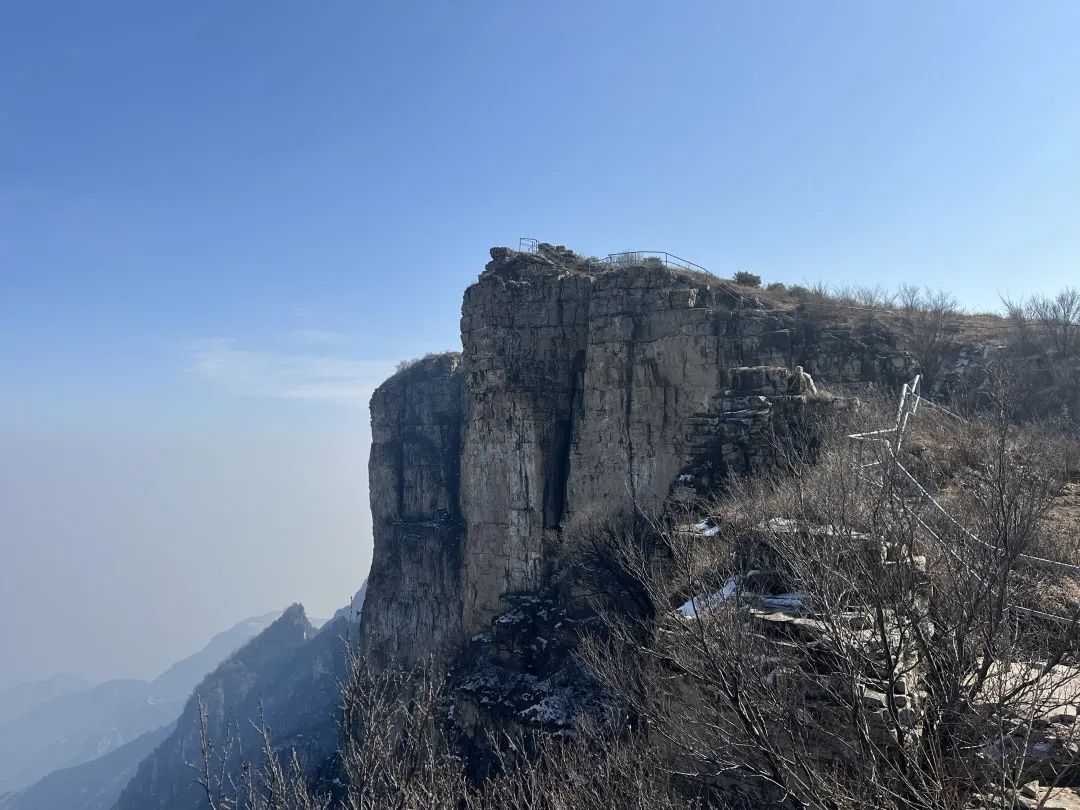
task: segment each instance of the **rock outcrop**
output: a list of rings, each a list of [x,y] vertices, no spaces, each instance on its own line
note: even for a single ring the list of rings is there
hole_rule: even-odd
[[[693,496],[711,491],[730,476],[752,474],[782,465],[785,458],[812,453],[815,449],[815,424],[829,413],[848,408],[854,401],[821,395],[789,394],[791,373],[783,367],[751,367],[731,369],[730,386],[715,398],[715,405],[709,410],[694,414],[686,420],[685,462],[675,484],[676,494]]]
[[[770,309],[734,286],[706,274],[668,268],[657,262],[612,268],[561,249],[543,246],[534,254],[494,248],[484,273],[465,293],[461,318],[462,352],[424,359],[393,376],[375,392],[371,404],[373,435],[370,475],[376,551],[362,621],[362,645],[373,664],[415,663],[431,656],[443,664],[508,607],[507,596],[542,589],[564,560],[563,529],[573,514],[595,503],[659,505],[672,494],[672,486],[707,472],[714,479],[770,464],[763,431],[792,431],[814,403],[776,388],[787,371],[732,371],[738,367],[804,367],[824,388],[894,382],[912,373],[912,362],[887,333],[809,325],[790,310]]]
[[[368,657],[381,663],[418,661],[433,655],[442,661],[461,634],[461,560],[464,532],[459,496],[462,435],[464,429],[465,407],[461,357],[457,353],[422,359],[393,376],[376,391],[371,402],[373,440],[369,462],[370,497],[373,521],[375,562],[370,573],[362,621],[364,643]]]

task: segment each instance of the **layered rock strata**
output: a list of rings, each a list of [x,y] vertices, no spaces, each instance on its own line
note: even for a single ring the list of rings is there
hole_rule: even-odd
[[[754,367],[731,369],[731,385],[716,397],[715,405],[709,410],[694,414],[686,420],[685,463],[677,479],[674,494],[691,496],[707,493],[722,485],[729,476],[752,474],[779,467],[792,457],[812,455],[816,448],[818,424],[830,414],[850,407],[855,400],[823,395],[788,394],[791,376],[788,369],[780,367]]]

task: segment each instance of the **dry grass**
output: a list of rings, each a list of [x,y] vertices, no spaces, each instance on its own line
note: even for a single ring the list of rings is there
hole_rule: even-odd
[[[1073,564],[1080,564],[1080,554],[1077,547],[1080,543],[1080,483],[1066,483],[1052,503],[1045,522],[1045,539],[1040,544],[1039,552],[1042,556]]]

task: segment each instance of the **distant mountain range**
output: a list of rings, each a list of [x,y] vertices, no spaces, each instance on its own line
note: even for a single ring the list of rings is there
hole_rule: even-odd
[[[20,684],[0,690],[0,726],[24,714],[36,706],[64,695],[85,690],[92,685],[88,682],[70,674],[60,674],[36,681]]]
[[[184,810],[199,806],[189,762],[198,761],[198,695],[208,713],[210,734],[216,741],[239,729],[244,752],[258,751],[250,721],[259,719],[260,705],[276,745],[296,749],[314,771],[332,759],[337,746],[336,710],[339,704],[339,680],[348,674],[347,643],[355,638],[367,584],[319,630],[300,606],[248,620],[216,636],[196,654],[178,662],[152,681],[116,680],[92,687],[67,677],[19,687],[21,696],[41,696],[20,716],[0,725],[0,778],[24,787],[0,796],[0,810],[151,810],[157,807]],[[27,787],[27,773],[44,773],[49,772]]]
[[[213,638],[204,648],[175,664],[152,681],[115,679],[91,687],[67,675],[20,686],[0,693],[0,743],[0,795],[25,788],[52,772],[88,763],[143,739],[144,755],[152,746],[146,747],[145,735],[174,723],[193,688],[204,675],[274,621],[281,614],[275,613],[246,620]],[[9,796],[0,798],[0,808],[22,807]],[[68,810],[68,804],[42,805],[50,810]]]
[[[176,724],[169,724],[153,731],[148,732],[102,756],[84,763],[50,773],[25,790],[0,797],[0,810],[111,810],[124,787],[135,773],[138,764],[172,732]]]
[[[250,756],[259,752],[260,741],[255,725],[262,719],[271,730],[275,747],[296,750],[301,759],[315,773],[336,755],[338,739],[336,716],[340,701],[340,680],[348,675],[348,642],[356,640],[356,629],[364,592],[362,588],[351,604],[318,630],[306,619],[302,605],[293,605],[272,625],[218,667],[199,684],[196,690],[208,716],[208,734],[219,747],[227,737],[239,738],[237,749]],[[203,805],[189,765],[199,760],[199,703],[193,695],[184,708],[173,732],[142,762],[117,803],[116,810],[186,810]],[[231,760],[230,771],[239,767],[239,761]],[[16,810],[41,810],[21,807]]]

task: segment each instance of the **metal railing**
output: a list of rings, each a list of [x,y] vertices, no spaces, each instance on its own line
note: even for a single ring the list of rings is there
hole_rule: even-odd
[[[598,261],[602,264],[614,267],[626,267],[639,266],[650,260],[655,260],[670,268],[674,268],[703,273],[715,279],[741,299],[743,295],[726,279],[722,278],[703,266],[666,251],[643,251],[627,251],[610,254]],[[519,237],[519,252],[526,253],[538,253],[540,242],[533,238]]]
[[[638,265],[650,259],[658,260],[666,266],[706,273],[710,275],[716,275],[704,267],[665,251],[626,251],[618,253],[613,253],[601,259],[601,263],[617,266],[624,265]]]

